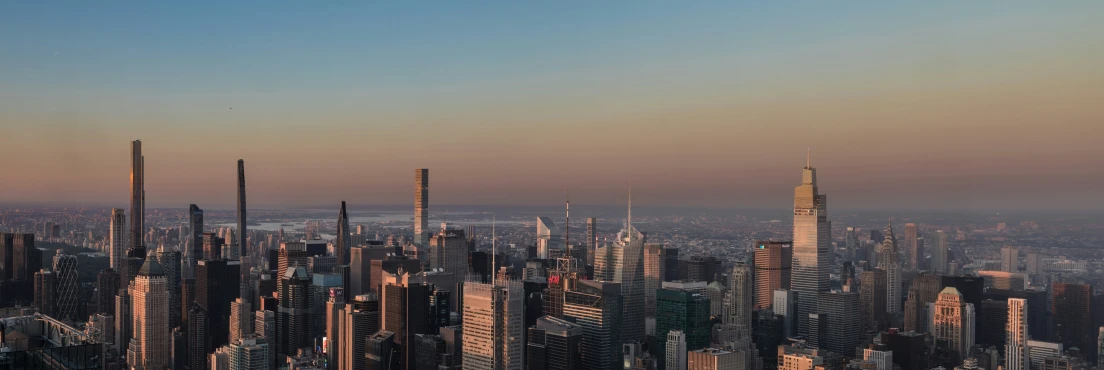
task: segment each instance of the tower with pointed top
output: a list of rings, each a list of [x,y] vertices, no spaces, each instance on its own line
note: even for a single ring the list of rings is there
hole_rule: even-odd
[[[168,294],[165,275],[161,265],[154,256],[149,255],[139,270],[130,289],[132,313],[132,328],[133,332],[128,352],[127,360],[134,369],[163,369],[170,365],[170,348]]]
[[[887,292],[886,296],[887,306],[887,313],[894,314],[901,312],[902,285],[899,258],[899,252],[897,246],[897,241],[890,221],[887,225],[884,231],[885,238],[883,241],[879,251],[879,268],[886,271]]]
[[[645,334],[645,311],[644,246],[646,239],[644,235],[631,225],[631,192],[630,190],[628,212],[625,228],[618,235],[617,241],[611,245],[600,248],[596,251],[595,264],[595,280],[620,283],[622,288],[623,308],[621,330],[621,342],[643,341]]]
[[[795,187],[792,258],[791,275],[791,286],[797,301],[797,321],[799,334],[806,336],[809,332],[809,315],[819,313],[818,300],[819,293],[829,291],[830,287],[829,267],[831,262],[829,252],[831,240],[827,212],[826,195],[819,193],[815,168],[811,166],[811,156],[807,153],[807,163],[802,172],[802,184]]]
[[[346,202],[342,200],[339,212],[337,224],[337,233],[334,245],[334,252],[336,259],[336,265],[340,266],[349,264],[349,248],[351,248],[351,241],[348,218],[346,206]]]

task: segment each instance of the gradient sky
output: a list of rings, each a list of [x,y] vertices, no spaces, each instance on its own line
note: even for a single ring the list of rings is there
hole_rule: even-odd
[[[576,203],[620,204],[630,183],[639,204],[787,209],[809,147],[831,209],[1104,209],[1104,1],[753,2],[733,1],[428,1],[404,2],[171,2],[137,3],[0,1],[0,169],[5,175],[0,202],[78,202],[123,205],[127,203],[130,139],[145,143],[147,201],[150,206],[230,208],[235,194],[236,158],[246,159],[251,207],[272,207],[349,201],[358,205],[411,203],[414,167],[431,168],[431,204],[544,204],[561,202],[565,188]]]

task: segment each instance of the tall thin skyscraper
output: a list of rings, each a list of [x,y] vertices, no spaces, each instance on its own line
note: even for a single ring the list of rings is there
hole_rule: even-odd
[[[1029,338],[1027,320],[1028,314],[1027,300],[1018,298],[1008,298],[1007,303],[1008,308],[1007,315],[1005,349],[1005,370],[1028,370],[1029,366],[1027,342]]]
[[[594,217],[588,217],[586,222],[587,228],[587,239],[586,243],[587,247],[587,258],[586,265],[594,265],[595,261],[594,262],[597,245],[597,219]]]
[[[888,327],[888,321],[886,317],[887,274],[885,270],[877,269],[872,270],[863,271],[860,278],[860,308],[861,320],[863,329],[869,332],[878,332]]]
[[[299,349],[310,347],[311,338],[308,338],[308,316],[309,304],[308,293],[311,282],[305,267],[289,267],[281,276],[279,291],[279,310],[277,318],[277,323],[279,336],[278,340],[277,355],[292,356],[296,355]]]
[[[112,207],[111,214],[109,241],[110,247],[110,268],[114,269],[117,271],[123,267],[123,262],[126,258],[125,253],[128,246],[126,242],[127,231],[125,210]]]
[[[948,272],[947,269],[949,253],[948,238],[946,233],[942,230],[937,230],[935,238],[935,244],[933,250],[932,249],[931,267],[933,271],[940,274],[944,274]]]
[[[248,298],[244,293],[250,285],[249,281],[252,256],[250,250],[248,242],[247,217],[246,192],[244,162],[241,158],[237,162],[237,177],[238,181],[237,196],[237,244],[240,249],[239,256],[242,264],[241,269],[242,279],[241,277],[242,298]]]
[[[189,222],[191,237],[190,253],[188,257],[189,269],[187,277],[195,278],[195,267],[198,261],[204,259],[203,241],[204,217],[203,211],[195,204],[189,205]]]
[[[78,310],[78,281],[77,266],[78,260],[76,256],[63,254],[59,249],[57,254],[55,255],[53,261],[53,268],[56,279],[56,297],[55,316],[59,318],[71,319],[76,319]]]
[[[349,264],[349,255],[351,246],[351,242],[348,217],[346,207],[346,202],[342,200],[339,212],[337,223],[337,234],[335,238],[334,248],[334,252],[336,259],[336,265],[340,266]]]
[[[145,199],[144,188],[144,157],[142,154],[142,147],[140,139],[132,142],[131,153],[131,184],[130,227],[130,247],[144,246],[144,203]],[[133,275],[128,273],[128,276]]]
[[[631,193],[629,199],[629,208],[626,226],[618,235],[618,240],[612,245],[600,248],[597,252],[594,271],[595,280],[621,283],[623,305],[621,341],[626,342],[643,341],[645,336],[645,309],[644,246],[646,239],[642,233],[631,225]]]
[[[920,260],[923,259],[923,251],[919,249],[918,234],[918,230],[915,223],[905,223],[905,246],[908,256],[908,268],[911,270],[915,270],[920,269]]]
[[[230,318],[229,323],[230,327],[229,334],[229,343],[233,344],[242,339],[248,338],[249,336],[253,335],[254,331],[252,327],[255,318],[250,311],[250,302],[242,298],[236,298],[230,305]]]
[[[760,241],[755,244],[754,254],[755,284],[755,309],[766,309],[771,307],[774,290],[790,289],[793,255],[792,242],[786,241],[780,242]]]
[[[428,199],[429,194],[428,183],[429,179],[428,174],[428,169],[415,169],[415,188],[414,243],[420,246],[424,246],[427,241],[426,234],[428,227]]]
[[[161,267],[156,258],[149,256],[139,270],[130,289],[130,294],[132,298],[132,324],[133,332],[127,358],[132,367],[138,369],[164,369],[170,365],[171,343],[168,315],[168,295],[165,276]]]
[[[900,263],[898,262],[899,254],[897,247],[897,241],[890,222],[886,227],[884,234],[884,239],[879,254],[879,268],[886,271],[886,284],[887,290],[886,299],[887,305],[886,312],[890,314],[900,313],[902,305],[901,294],[902,285],[901,278]]]
[[[794,209],[792,278],[791,285],[797,300],[797,321],[799,334],[806,336],[809,332],[809,314],[818,313],[817,301],[819,293],[830,291],[830,280],[829,271],[831,260],[829,253],[831,240],[827,214],[826,194],[819,194],[816,176],[816,169],[811,166],[811,161],[807,159],[807,165],[803,168],[802,184],[795,188]]]
[[[525,344],[522,339],[524,329],[524,293],[523,284],[519,281],[498,281],[491,284],[485,284],[474,281],[464,282],[463,307],[463,369],[480,370],[520,370],[524,368],[524,354]]]

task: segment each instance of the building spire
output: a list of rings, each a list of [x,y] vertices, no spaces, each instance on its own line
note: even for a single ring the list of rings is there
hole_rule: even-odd
[[[811,168],[811,148],[807,148],[807,162],[806,169]]]
[[[569,210],[570,206],[569,194],[569,190],[565,189],[565,225],[564,223],[565,238],[563,247],[565,251],[568,249],[570,240],[570,214]]]
[[[628,205],[627,224],[627,228],[630,238],[632,235],[631,214],[631,185],[628,190]]]

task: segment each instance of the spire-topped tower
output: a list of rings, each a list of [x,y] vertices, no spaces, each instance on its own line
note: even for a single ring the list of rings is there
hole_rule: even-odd
[[[811,314],[820,313],[818,303],[819,293],[830,291],[830,267],[831,261],[830,252],[831,240],[827,214],[826,195],[819,193],[816,178],[816,169],[811,166],[811,155],[808,151],[806,165],[802,170],[802,183],[795,187],[794,197],[793,253],[791,286],[799,301],[797,317],[806,318]],[[798,331],[802,336],[809,333],[809,320],[798,320]]]
[[[896,240],[892,225],[892,217],[884,230],[884,239],[879,250],[879,260],[878,267],[886,271],[887,281],[887,312],[892,313],[897,313],[901,311],[900,303],[901,293],[901,277],[899,259],[899,253],[896,244]]]

